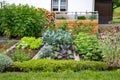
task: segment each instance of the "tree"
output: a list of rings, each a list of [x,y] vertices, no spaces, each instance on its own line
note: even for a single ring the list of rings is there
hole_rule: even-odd
[[[120,7],[120,0],[112,0],[113,4],[113,10],[119,7]]]

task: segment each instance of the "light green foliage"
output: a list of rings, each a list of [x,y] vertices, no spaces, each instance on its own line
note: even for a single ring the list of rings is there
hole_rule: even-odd
[[[47,58],[60,59],[73,59],[73,52],[72,54],[73,50],[72,48],[73,44],[72,46],[73,40],[73,38],[71,33],[67,31],[61,30],[63,29],[58,29],[58,31],[51,30],[53,31],[47,30],[43,35],[43,40],[45,44],[44,47],[42,47],[41,51],[43,52],[40,54],[40,58],[45,58],[43,57]]]
[[[33,71],[48,72],[62,72],[67,71],[78,72],[82,70],[106,70],[108,69],[108,65],[107,64],[103,62],[89,61],[81,61],[67,60],[52,60],[44,59],[42,60],[33,60],[21,62],[15,62],[14,65],[15,67],[20,69],[24,71]]]
[[[74,41],[75,46],[76,45],[78,53],[81,55],[83,55],[81,56],[85,59],[94,60],[100,60],[102,56],[101,55],[101,50],[99,48],[98,40],[96,35],[89,35],[86,33],[79,33],[76,37]]]
[[[17,37],[32,36],[37,36],[35,37],[41,36],[41,34],[44,28],[46,21],[45,17],[45,13],[42,9],[39,11],[37,11],[35,7],[30,7],[27,5],[17,5],[13,4],[9,5],[8,4],[6,5],[2,8],[0,8],[0,32],[4,34],[5,36],[12,37],[10,36]]]
[[[119,65],[120,59],[120,32],[107,32],[107,31],[102,34],[105,34],[100,37],[102,38],[99,42],[101,46],[100,49],[101,47],[103,58],[103,60],[109,64],[111,66],[116,67],[120,67],[120,63]]]
[[[20,50],[16,50],[14,54],[12,56],[13,61],[19,61],[20,62],[30,60],[30,53],[26,53]]]
[[[68,71],[70,72],[55,73],[57,72],[34,72],[24,73],[8,72],[9,73],[0,74],[0,79],[3,80],[27,80],[25,79],[30,80],[120,80],[120,72],[114,71],[93,71],[85,70],[87,71],[73,72]]]
[[[42,40],[43,42],[42,38],[37,38],[37,39],[34,37],[24,37],[17,43],[19,44],[15,47],[22,49],[28,48],[32,49],[36,49],[40,48],[41,44],[42,46]]]
[[[0,54],[0,72],[4,72],[2,71],[6,70],[4,69],[9,67],[12,66],[13,62],[10,57],[6,56],[8,55]]]

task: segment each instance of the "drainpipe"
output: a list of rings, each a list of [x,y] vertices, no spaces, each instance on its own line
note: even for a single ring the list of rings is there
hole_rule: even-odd
[[[94,12],[95,8],[94,10],[95,6],[95,0],[93,0],[92,5],[92,12]]]

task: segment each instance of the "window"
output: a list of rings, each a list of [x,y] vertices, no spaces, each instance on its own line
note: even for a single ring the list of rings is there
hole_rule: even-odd
[[[0,2],[0,8],[2,8],[2,2]]]
[[[52,0],[52,11],[67,11],[67,0]]]

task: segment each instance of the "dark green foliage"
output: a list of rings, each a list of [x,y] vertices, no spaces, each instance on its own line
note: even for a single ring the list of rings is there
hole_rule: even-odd
[[[7,68],[13,65],[13,60],[12,62],[11,58],[6,55],[2,54],[0,54],[0,72],[2,72]]]
[[[20,50],[16,50],[14,54],[12,56],[13,61],[19,61],[20,62],[30,60],[30,53],[26,53]]]
[[[86,17],[84,16],[78,16],[78,20],[86,20]]]
[[[19,5],[17,6],[14,4],[10,5],[6,5],[2,8],[0,8],[0,32],[9,37],[16,37],[31,36],[37,36],[35,37],[41,36],[42,31],[46,22],[45,17],[44,11],[43,10],[37,11],[36,8],[32,7],[30,7],[27,5]]]
[[[51,30],[53,31],[47,30],[43,35],[43,40],[45,44],[43,48],[41,49],[42,53],[40,54],[40,58],[44,58],[44,57],[48,58],[59,59],[73,59],[72,47],[73,45],[72,44],[73,40],[72,35],[70,32],[59,29],[57,30],[59,31],[57,31]]]
[[[120,0],[112,0],[113,6],[112,5],[113,9],[113,10],[119,7],[120,7]]]
[[[98,40],[96,35],[89,35],[86,33],[79,33],[76,37],[74,41],[75,46],[76,44],[77,50],[79,53],[80,54],[81,54],[84,59],[95,60],[101,60],[102,56],[101,53],[102,53],[100,49],[99,48]]]
[[[24,71],[38,71],[42,72],[40,71],[45,72],[58,72],[69,71],[78,72],[82,70],[106,70],[108,69],[108,65],[106,63],[102,62],[88,61],[80,61],[66,60],[50,60],[44,59],[42,60],[33,60],[22,62],[16,62],[14,63],[14,67],[18,68]]]
[[[66,18],[64,17],[61,17],[56,19],[60,20],[66,20]]]
[[[41,38],[37,38],[37,39],[34,37],[23,37],[18,43],[16,47],[16,48],[23,49],[27,48],[32,49],[36,49],[40,48],[40,47],[42,44],[43,40]]]

